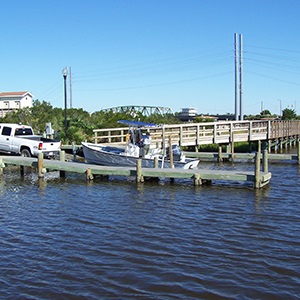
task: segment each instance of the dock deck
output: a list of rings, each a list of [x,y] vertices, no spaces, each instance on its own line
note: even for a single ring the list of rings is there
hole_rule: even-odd
[[[169,178],[173,180],[176,179],[191,179],[196,186],[220,180],[225,181],[247,181],[253,183],[254,188],[260,188],[268,184],[271,178],[271,173],[260,171],[260,159],[256,159],[259,161],[259,165],[256,165],[254,172],[246,171],[207,170],[199,168],[190,170],[178,169],[142,168],[138,162],[136,168],[132,167],[114,167],[102,166],[80,162],[53,160],[45,160],[41,157],[37,158],[33,158],[13,156],[0,156],[0,169],[2,169],[10,165],[31,167],[39,169],[38,170],[39,177],[43,177],[46,172],[51,171],[60,171],[62,175],[66,172],[70,172],[84,174],[87,180],[92,180],[94,175],[111,176],[122,176],[127,177],[131,176],[135,177],[137,182],[144,182],[144,178]]]

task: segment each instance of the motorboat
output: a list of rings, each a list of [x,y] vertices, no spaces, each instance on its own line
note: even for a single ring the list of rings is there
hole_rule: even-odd
[[[129,126],[128,133],[126,136],[126,146],[112,146],[90,143],[86,142],[82,142],[82,148],[85,159],[88,163],[109,166],[125,166],[132,167],[136,166],[138,158],[142,160],[142,167],[149,168],[153,168],[155,165],[155,160],[158,160],[158,168],[171,168],[170,163],[170,147],[157,148],[159,147],[149,147],[148,153],[143,153],[143,135],[142,130],[147,130],[147,128],[154,127],[159,128],[161,125],[143,122],[123,120],[119,120],[120,123],[125,124]],[[173,163],[172,167],[177,168],[192,169],[197,167],[199,163],[199,159],[187,159],[182,153],[178,145],[174,144],[172,147],[172,158]]]

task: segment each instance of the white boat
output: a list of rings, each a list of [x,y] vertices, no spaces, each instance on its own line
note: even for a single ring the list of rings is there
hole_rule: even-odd
[[[138,159],[142,159],[142,167],[153,168],[155,159],[156,157],[158,160],[158,168],[170,168],[170,161],[168,155],[162,155],[165,153],[169,153],[168,149],[150,148],[150,152],[142,156],[141,145],[138,143],[141,136],[141,130],[158,125],[140,122],[121,120],[121,123],[129,125],[129,129],[130,139],[128,135],[127,143],[125,147],[116,147],[90,143],[82,142],[82,148],[85,160],[89,163],[107,166],[124,166],[135,167]],[[196,159],[186,159],[182,154],[179,147],[176,145],[172,145],[173,161],[173,167],[176,168],[192,169],[197,167],[200,161]]]

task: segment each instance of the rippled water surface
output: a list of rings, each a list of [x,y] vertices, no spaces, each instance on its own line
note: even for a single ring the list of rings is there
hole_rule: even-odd
[[[67,174],[67,179],[60,179],[57,173],[47,173],[44,182],[39,182],[36,174],[27,171],[24,178],[20,177],[17,169],[5,169],[0,179],[0,294],[2,299],[299,299],[300,289],[300,193],[299,167],[294,163],[275,163],[268,166],[273,176],[269,186],[261,190],[254,190],[251,185],[244,183],[213,182],[211,186],[194,187],[190,181],[176,181],[173,185],[167,180],[156,183],[136,184],[133,179],[111,178],[107,181],[96,180],[87,184],[82,176]],[[236,164],[233,168],[252,169],[254,164]],[[218,166],[207,164],[209,168]]]

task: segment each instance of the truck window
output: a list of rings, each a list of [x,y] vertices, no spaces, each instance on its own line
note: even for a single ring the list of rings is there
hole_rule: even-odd
[[[9,136],[11,135],[11,130],[13,130],[9,127],[4,126],[2,131],[2,135]]]
[[[15,131],[15,136],[26,135],[33,135],[33,133],[31,128],[16,128]]]

